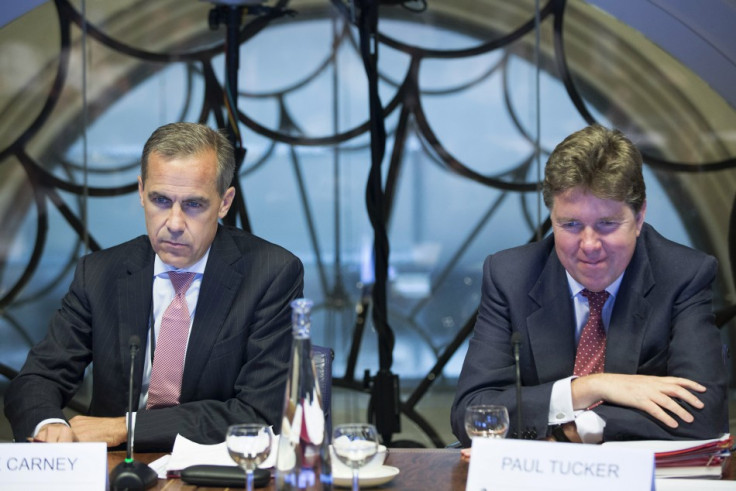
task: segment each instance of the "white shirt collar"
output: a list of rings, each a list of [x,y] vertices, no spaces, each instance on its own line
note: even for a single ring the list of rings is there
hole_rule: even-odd
[[[565,271],[567,278],[572,297],[575,298],[585,287],[579,283],[571,276],[569,272]],[[605,289],[611,297],[616,297],[618,291],[620,287],[624,274],[623,272],[617,279],[608,286]]]
[[[156,253],[154,264],[154,277],[158,276],[164,273],[168,273],[170,271],[191,272],[203,275],[209,255],[210,249],[209,247],[202,258],[194,264],[188,268],[178,269],[163,262],[160,257]]]

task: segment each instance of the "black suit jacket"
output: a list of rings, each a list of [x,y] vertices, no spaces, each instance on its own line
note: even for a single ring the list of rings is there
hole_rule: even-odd
[[[138,411],[134,435],[135,449],[141,451],[170,450],[177,433],[201,443],[222,442],[229,424],[251,421],[267,422],[279,430],[291,341],[290,301],[303,295],[303,268],[300,260],[284,249],[238,229],[220,226],[211,247],[202,282],[185,361],[180,406]],[[154,254],[146,235],[123,244],[80,258],[71,286],[51,322],[46,337],[30,351],[26,363],[6,392],[5,407],[16,441],[25,441],[39,422],[48,418],[65,418],[61,410],[76,393],[88,365],[92,362],[93,386],[89,415],[111,417],[124,415],[127,409],[130,362],[129,338],[134,334],[146,341],[151,308]],[[139,401],[144,360],[138,355],[134,369],[135,388],[134,401]]]
[[[704,409],[687,408],[696,417],[693,423],[680,422],[678,429],[671,429],[639,410],[607,404],[593,410],[606,421],[604,440],[714,438],[727,430],[727,377],[719,331],[714,324],[711,287],[718,265],[713,257],[667,240],[645,223],[631,261],[625,272],[614,306],[607,336],[605,372],[628,374],[669,375],[689,378],[707,386],[707,392],[697,395],[705,404]],[[484,265],[482,297],[473,337],[470,341],[451,413],[452,431],[466,446],[470,443],[463,426],[464,410],[470,404],[501,404],[508,407],[511,419],[510,433],[516,431],[515,367],[510,338],[513,330],[518,330],[523,338],[520,352],[523,424],[536,430],[539,437],[547,435],[549,402],[554,382],[572,375],[576,348],[574,332],[575,318],[573,302],[564,269],[555,252],[553,235],[542,241],[497,253],[487,258]]]

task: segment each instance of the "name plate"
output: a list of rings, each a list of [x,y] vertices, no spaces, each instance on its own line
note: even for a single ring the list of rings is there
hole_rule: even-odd
[[[33,490],[105,490],[107,482],[107,449],[105,443],[97,442],[93,443],[10,443],[0,444],[0,489],[26,491]]]
[[[654,491],[654,453],[649,450],[617,449],[596,445],[561,443],[539,441],[474,438],[472,442],[472,450],[466,490],[471,491],[551,490],[570,491],[580,490],[613,491]]]

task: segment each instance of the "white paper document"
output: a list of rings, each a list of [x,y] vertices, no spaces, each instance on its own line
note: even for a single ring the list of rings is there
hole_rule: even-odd
[[[725,434],[720,437],[715,439],[699,440],[643,440],[621,441],[615,441],[603,442],[603,446],[635,448],[650,450],[658,454],[668,452],[680,451],[703,446],[709,444],[718,442],[727,439],[731,435]]]
[[[722,466],[733,442],[730,434],[724,434],[720,438],[705,440],[680,440],[676,441],[664,440],[654,440],[607,442],[602,445],[607,448],[632,449],[646,449],[654,452],[656,468],[655,472],[656,478],[701,478],[720,479],[722,472]]]
[[[225,442],[209,445],[197,443],[177,434],[171,455],[163,457],[149,465],[156,470],[160,478],[175,475],[184,468],[194,465],[213,465],[236,466],[229,453]],[[276,450],[278,446],[278,436],[274,436],[270,456],[258,467],[263,468],[269,468],[274,466],[276,457]]]

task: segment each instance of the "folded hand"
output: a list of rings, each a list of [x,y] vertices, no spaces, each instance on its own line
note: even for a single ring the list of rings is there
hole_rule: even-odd
[[[62,423],[54,423],[43,426],[32,440],[36,442],[46,442],[50,443],[65,442],[72,442],[77,441],[76,436],[70,427]]]
[[[705,405],[693,392],[705,392],[706,388],[698,383],[685,378],[603,373],[581,377],[572,381],[573,408],[583,409],[600,400],[619,405],[639,409],[649,414],[671,428],[678,428],[678,423],[670,413],[689,423],[694,420],[694,416],[683,407],[682,401],[700,410]]]
[[[76,436],[76,441],[95,442],[105,442],[108,447],[112,447],[117,446],[127,441],[127,431],[124,417],[116,417],[110,418],[81,416],[74,416],[70,421],[71,428]]]

